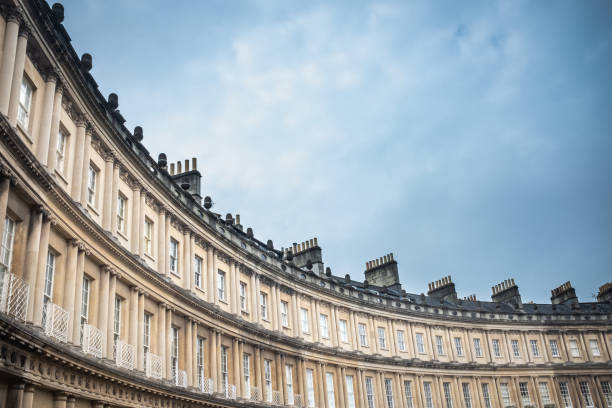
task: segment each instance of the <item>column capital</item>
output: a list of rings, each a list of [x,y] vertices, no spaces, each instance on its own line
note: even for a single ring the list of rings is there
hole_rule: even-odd
[[[58,73],[55,69],[51,68],[44,73],[44,79],[46,83],[55,83],[57,84],[59,78],[59,74]]]
[[[68,397],[68,395],[67,393],[62,391],[59,391],[54,393],[54,401],[66,401]]]

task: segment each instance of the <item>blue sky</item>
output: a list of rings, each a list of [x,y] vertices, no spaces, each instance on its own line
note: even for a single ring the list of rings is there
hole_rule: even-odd
[[[523,301],[549,302],[550,290],[570,279],[582,301],[592,301],[598,287],[612,276],[612,3],[604,1],[487,1],[479,2],[257,1],[65,0],[65,24],[77,52],[93,54],[93,73],[103,94],[116,92],[128,127],[143,125],[146,145],[154,157],[165,151],[171,161],[197,156],[204,176],[203,193],[212,196],[217,213],[241,213],[242,225],[251,226],[260,240],[273,239],[277,248],[317,236],[327,265],[338,275],[362,279],[365,262],[393,251],[405,290],[426,293],[428,282],[451,274],[461,297],[474,293],[481,299],[490,299],[491,286],[512,276],[520,286]]]

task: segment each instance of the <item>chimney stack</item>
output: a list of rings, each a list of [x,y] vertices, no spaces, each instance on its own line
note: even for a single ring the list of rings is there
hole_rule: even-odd
[[[397,263],[394,259],[393,254],[389,253],[376,259],[366,262],[365,278],[371,286],[372,285],[382,287],[394,290],[401,291],[401,284],[399,278],[398,267]]]
[[[439,280],[432,282],[428,284],[428,295],[443,300],[450,299],[454,300],[458,298],[457,297],[455,286],[451,279],[450,275]]]
[[[510,304],[515,306],[517,308],[522,308],[522,303],[518,287],[515,283],[513,278],[502,281],[500,284],[498,284],[492,287],[492,294],[491,298],[493,302]]]

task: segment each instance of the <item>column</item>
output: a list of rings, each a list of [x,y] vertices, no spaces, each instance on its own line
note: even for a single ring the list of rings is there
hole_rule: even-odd
[[[212,265],[211,274],[210,278],[212,282],[212,290],[211,295],[213,299],[214,305],[218,305],[219,302],[217,286],[218,279],[217,278],[218,269],[217,265],[218,251],[215,249],[213,249]]]
[[[255,347],[254,359],[255,367],[255,373],[254,371],[255,379],[255,385],[259,390],[260,394],[260,398],[263,400],[264,398],[262,384],[262,380],[261,369],[262,371],[261,362],[261,352],[259,347]]]
[[[529,347],[528,342],[525,331],[521,332],[521,338],[524,345],[524,348],[528,362],[532,362],[533,361],[530,348]]]
[[[390,349],[393,357],[394,356],[398,355],[397,350],[399,347],[399,345],[396,345],[397,338],[397,334],[395,326],[395,321],[393,320],[387,320],[387,326],[389,327],[390,333],[389,337]],[[452,348],[452,343],[451,346]]]
[[[27,383],[26,385],[25,383],[25,388],[22,400],[22,404],[21,407],[24,408],[31,408],[33,407],[33,403],[34,395],[36,389],[34,385],[32,384]]]
[[[219,391],[223,391],[222,383],[221,362],[221,355],[220,351],[222,346],[222,342],[221,333],[216,331],[217,341],[216,363],[217,370],[217,374],[216,372],[219,389]]]
[[[20,30],[17,42],[16,52],[13,73],[11,84],[9,107],[8,114],[9,122],[12,127],[16,125],[19,100],[21,85],[23,77],[28,37],[28,33],[24,27]]]
[[[77,267],[78,243],[75,239],[68,242],[65,270],[65,280],[62,307],[72,316],[68,320],[68,326],[67,330],[68,334],[68,341],[77,344],[78,340],[73,337],[74,330],[73,332],[74,325],[78,324],[77,321],[79,314],[74,315],[75,309],[75,299],[76,285]]]
[[[190,288],[195,291],[195,268],[194,264],[195,252],[194,247],[195,249],[195,234],[191,232],[189,239],[189,250],[190,258],[188,261],[189,268],[190,284]],[[200,278],[202,281],[202,276]]]
[[[76,402],[76,398],[73,396],[68,396],[67,399],[66,408],[75,408]]]
[[[111,201],[111,211],[110,218],[111,232],[113,235],[116,234],[117,228],[117,205],[118,189],[119,181],[120,165],[117,159],[114,162],[112,180],[112,195],[110,199]]]
[[[8,391],[7,400],[7,407],[22,408],[22,402],[24,393],[25,385],[24,383],[18,383],[16,384],[11,384]]]
[[[158,346],[157,353],[162,361],[163,367],[165,367],[167,350],[166,343],[166,305],[163,303],[159,303],[157,316],[158,320]],[[166,372],[162,367],[162,376]]]
[[[270,286],[271,297],[271,301],[269,307],[269,309],[272,325],[273,330],[276,331],[278,330],[278,326],[277,311],[279,308],[277,302],[278,302],[276,289],[274,283],[271,283]]]
[[[49,145],[48,154],[46,163],[49,171],[53,174],[57,164],[57,158],[56,153],[57,141],[59,130],[62,104],[63,88],[59,83],[56,86],[53,104],[53,108],[51,121]]]
[[[300,328],[298,313],[298,308],[297,295],[295,291],[292,291],[291,298],[292,323],[291,321],[292,329],[292,331],[294,336],[299,336]]]
[[[7,210],[8,200],[10,188],[11,180],[7,175],[1,175],[2,179],[0,182],[0,237],[3,237],[4,228],[4,224]]]
[[[382,372],[378,371],[375,376],[374,380],[375,380],[376,387],[378,388],[378,392],[376,393],[378,396],[379,406],[383,407],[386,406],[386,395],[384,387],[384,377]]]
[[[165,232],[163,245],[164,247],[164,265],[163,267],[165,272],[164,273],[165,276],[169,277],[170,273],[170,263],[169,261],[170,257],[169,250],[170,236],[171,214],[166,210],[164,221],[165,227],[164,225]]]
[[[456,361],[455,349],[454,348],[453,339],[449,328],[445,328],[444,330],[447,336],[448,345],[450,361]]]
[[[164,208],[162,207],[159,211],[157,224],[158,228],[157,242],[158,246],[157,254],[158,270],[158,274],[166,275],[166,267],[167,261],[165,255],[167,245],[166,244],[166,234],[165,225],[166,213]]]
[[[339,346],[338,332],[337,327],[337,320],[336,309],[335,305],[330,303],[329,305],[330,313],[330,325],[332,346]]]
[[[137,349],[136,357],[137,361],[137,365],[136,366],[139,371],[144,371],[145,367],[144,366],[144,312],[145,292],[141,289],[138,294],[138,309],[137,313],[138,325],[137,341],[136,345]]]
[[[108,314],[109,308],[108,306],[110,297],[109,292],[110,268],[106,267],[102,267],[100,270],[99,303],[100,307],[98,313],[98,319],[97,326],[102,332],[102,345],[103,355],[108,358],[112,358],[112,353],[108,355],[108,343],[110,343],[110,339],[108,339]]]
[[[239,351],[240,343],[237,337],[233,339],[232,349],[234,358],[233,359],[233,378],[234,384],[236,388],[236,393],[237,397],[241,397],[241,383],[240,360],[240,355]]]
[[[37,158],[43,165],[47,164],[50,142],[49,144],[51,130],[53,110],[53,104],[55,96],[55,92],[57,81],[57,76],[55,72],[51,72],[46,75],[44,92],[41,115],[39,121],[39,129],[36,144],[37,148],[36,153]],[[19,90],[22,80],[23,62],[19,73],[17,72],[18,66],[14,73],[13,84],[13,88],[11,92],[11,101],[9,109],[9,116],[12,117],[14,108],[16,118],[17,113],[17,109],[19,102]],[[25,52],[23,56],[25,62]]]
[[[138,241],[139,245],[138,249],[138,253],[141,258],[144,258],[145,245],[144,244],[144,236],[145,214],[146,191],[143,187],[140,191],[140,199],[139,201],[140,205],[139,212],[139,217],[137,221],[138,225]]]
[[[190,318],[185,318],[185,326],[186,330],[185,337],[185,361],[186,363],[185,370],[187,373],[187,386],[194,386],[195,382],[193,376],[193,365],[194,360],[193,349],[193,331],[192,326],[193,320]]]
[[[130,287],[129,312],[129,322],[128,343],[136,348],[137,344],[138,324],[138,299],[139,293],[137,287]]]
[[[280,393],[280,399],[281,401],[285,401],[284,397],[285,395],[285,391],[283,387],[283,369],[281,360],[281,356],[279,352],[275,352],[275,360],[274,362],[276,370],[276,385],[277,389]]]
[[[88,184],[90,161],[91,151],[91,147],[92,129],[90,123],[86,126],[83,152],[83,156],[82,181],[81,197],[80,201],[83,207],[87,209],[88,197]]]
[[[189,246],[190,238],[190,231],[187,227],[183,228],[182,253],[182,261],[178,264],[182,263],[183,279],[185,289],[190,290],[192,289],[191,282],[192,284],[192,276],[190,267],[191,261],[190,250]]]
[[[213,272],[214,264],[213,259],[215,255],[213,247],[210,245],[208,245],[207,250],[207,263],[206,261],[207,266],[206,271],[206,287],[207,299],[209,303],[215,302],[214,290],[213,286]]]
[[[235,304],[236,296],[236,292],[237,293],[235,289],[237,284],[236,279],[236,264],[234,260],[230,260],[229,263],[230,270],[229,271],[229,283],[226,292],[226,298],[229,297],[230,311],[231,313],[236,314],[237,310],[236,303]]]
[[[256,281],[257,277],[256,273],[253,271],[250,277],[251,299],[251,305],[250,310],[252,322],[258,322],[259,320],[258,296],[257,287]]]
[[[360,367],[356,370],[356,374],[354,382],[354,388],[356,399],[356,407],[361,408],[367,405],[367,397],[364,393],[363,381],[363,371]]]
[[[78,346],[81,345],[81,325],[80,321],[82,301],[82,296],[84,273],[85,252],[84,247],[78,251],[77,258],[76,267],[75,290],[73,294],[74,299],[73,322],[73,326],[72,337],[74,344]]]
[[[192,368],[193,382],[193,386],[200,389],[200,384],[198,380],[197,367],[197,356],[198,334],[198,323],[195,319],[192,322],[192,354],[194,363]]]
[[[372,347],[372,351],[373,353],[377,353],[379,352],[379,348],[377,336],[376,330],[377,331],[375,323],[371,315],[368,315],[368,320],[370,328],[368,341],[369,343]]]
[[[171,361],[171,354],[170,350],[172,342],[171,336],[172,320],[172,311],[171,306],[168,305],[166,311],[166,324],[165,322],[166,332],[165,331],[167,350],[166,355],[166,378],[172,380],[173,380],[172,376]]]
[[[407,407],[408,405],[406,395],[404,391],[403,384],[401,376],[397,373],[395,375],[395,381],[397,385],[397,388],[398,392],[396,397],[395,398],[397,402],[398,400],[400,406]]]
[[[318,381],[319,401],[319,406],[322,408],[327,407],[326,383],[325,378],[325,364],[317,364],[318,369],[318,373],[317,377]]]
[[[37,277],[39,255],[41,240],[41,236],[43,216],[42,207],[36,206],[30,211],[30,220],[28,228],[28,234],[26,240],[26,260],[32,260],[31,262],[26,261],[24,266],[23,275],[23,279],[29,284],[31,288],[35,286]],[[28,302],[26,316],[26,320],[32,320],[34,313],[34,302]],[[47,232],[46,237],[48,243],[48,234]],[[34,293],[35,298],[39,293]],[[41,299],[41,309],[42,307],[42,297]],[[4,216],[1,220],[4,221]],[[40,293],[42,295],[42,289]]]
[[[280,356],[280,387],[279,387],[282,392],[283,396],[281,400],[286,404],[288,404],[288,397],[286,371],[286,358],[284,354]]]
[[[55,392],[54,397],[53,408],[67,408],[67,394],[64,392]]]
[[[84,181],[82,177],[85,144],[86,120],[83,116],[76,120],[77,131],[74,142],[75,144],[75,154],[73,162],[73,171],[71,181],[72,182],[71,191],[73,200],[77,201],[81,201],[81,191]]]
[[[319,326],[320,326],[320,305],[319,300],[317,300],[313,299],[314,303],[314,311],[313,328],[316,331],[316,335],[313,339],[314,342],[320,342],[321,340],[321,330]]]
[[[223,390],[218,389],[217,378],[217,355],[220,355],[217,351],[217,333],[213,329],[209,329],[210,340],[209,343],[210,348],[209,352],[210,376],[213,381],[215,389],[218,393]]]
[[[355,315],[353,310],[349,310],[349,332],[351,347],[352,345],[353,350],[359,350],[359,343],[356,328],[355,319]]]
[[[346,406],[346,377],[345,368],[336,367],[337,378],[337,382],[338,398],[339,404],[342,408]]]
[[[304,401],[305,403],[307,397],[306,394],[305,377],[306,375],[304,367],[304,360],[301,356],[297,360],[296,368],[297,370],[296,377],[298,381],[298,392],[302,397],[302,401]]]
[[[14,13],[8,16],[5,30],[2,57],[0,64],[0,114],[8,115],[14,69],[17,55],[18,35],[20,35],[19,31],[20,19],[18,13]],[[25,48],[23,52],[25,56]]]
[[[140,238],[139,233],[140,203],[140,185],[136,182],[132,187],[132,213],[130,229],[130,246],[132,253],[139,254],[139,242]]]
[[[99,327],[103,332],[106,331],[107,345],[107,356],[110,360],[114,358],[114,311],[116,292],[117,281],[119,274],[113,270],[109,270],[109,274],[108,295],[102,298],[106,297],[107,303],[101,303],[107,305],[107,313],[106,311],[107,320],[105,325]]]
[[[244,375],[242,375],[244,372],[244,342],[239,340],[239,353],[238,351],[239,365],[238,378],[237,382],[240,384],[241,394],[244,398],[250,399],[250,395],[246,395],[247,390]],[[252,365],[250,368],[252,371]]]
[[[102,214],[102,227],[106,230],[111,230],[111,217],[113,194],[112,196],[113,184],[113,165],[114,159],[113,154],[109,153],[104,156],[105,163],[104,172],[104,178]],[[51,158],[49,162],[51,163]]]

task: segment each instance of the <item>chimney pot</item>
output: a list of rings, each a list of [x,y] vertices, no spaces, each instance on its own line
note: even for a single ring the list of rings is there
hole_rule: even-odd
[[[194,158],[192,158],[192,168],[193,170],[197,170],[197,160],[194,156]]]
[[[181,161],[178,161],[177,164],[177,174],[181,174],[182,172],[182,165]]]
[[[170,175],[174,175],[175,173],[175,165],[176,164],[172,163],[170,165]]]
[[[189,172],[189,160],[187,159],[185,159],[185,172]]]

